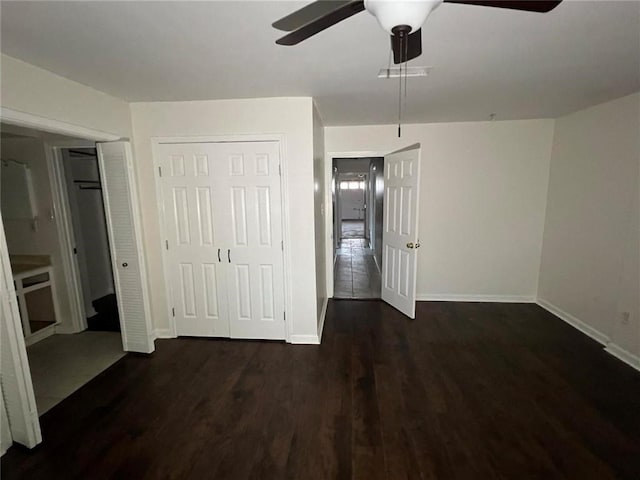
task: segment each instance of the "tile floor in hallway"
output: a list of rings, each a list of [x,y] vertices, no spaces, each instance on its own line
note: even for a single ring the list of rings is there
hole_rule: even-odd
[[[343,221],[343,236],[340,247],[337,251],[336,261],[334,267],[334,298],[341,299],[363,299],[380,298],[381,288],[381,275],[374,259],[373,251],[367,247],[367,240],[363,238],[356,238],[352,235],[355,230],[361,228],[364,234],[363,222],[354,222],[346,225]]]
[[[86,331],[76,334],[57,334],[47,338],[27,348],[27,354],[33,382],[38,414],[42,415],[65,398],[95,377],[125,355],[122,345],[121,333],[117,332]]]

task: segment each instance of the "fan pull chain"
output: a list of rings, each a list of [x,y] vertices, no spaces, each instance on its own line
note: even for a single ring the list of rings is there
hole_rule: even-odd
[[[402,74],[403,58],[400,57],[399,70],[399,81],[398,104],[398,138],[401,138],[401,132],[402,110]],[[406,59],[407,43],[407,38],[404,33],[400,33],[400,45],[401,57],[402,57],[404,52],[404,57]],[[405,88],[405,95],[406,93],[406,86]],[[406,68],[405,69],[405,76],[406,74]],[[406,67],[406,61],[404,66]]]
[[[402,63],[400,63],[399,70],[399,84],[398,107],[398,138],[402,137],[401,136],[401,129],[402,107]]]
[[[407,34],[405,43],[404,48],[404,58],[405,62],[404,76],[405,74],[404,81],[404,111],[406,111],[407,91],[408,66],[407,64],[408,60],[408,34]]]

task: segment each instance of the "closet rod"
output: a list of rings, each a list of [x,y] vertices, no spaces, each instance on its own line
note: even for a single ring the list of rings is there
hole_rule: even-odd
[[[71,154],[79,155],[83,156],[96,157],[96,153],[90,153],[71,149],[67,151]]]

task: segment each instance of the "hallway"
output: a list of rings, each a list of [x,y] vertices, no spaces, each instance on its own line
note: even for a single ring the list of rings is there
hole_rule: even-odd
[[[348,221],[344,220],[342,224],[342,234],[341,247],[337,249],[334,270],[334,299],[379,299],[381,294],[381,275],[375,261],[373,251],[367,247],[367,241],[364,237],[364,221]]]

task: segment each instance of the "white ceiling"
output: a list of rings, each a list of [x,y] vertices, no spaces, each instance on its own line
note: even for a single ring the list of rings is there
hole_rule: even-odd
[[[326,125],[381,124],[397,121],[398,81],[377,79],[378,69],[388,66],[390,41],[372,16],[365,11],[294,47],[277,46],[274,42],[282,33],[270,27],[272,22],[309,2],[289,1],[235,1],[220,2],[1,2],[1,48],[4,53],[129,101],[157,101],[289,96],[314,96]],[[433,66],[429,78],[409,79],[405,123],[485,120],[494,112],[497,120],[555,117],[640,90],[640,1],[565,1],[551,13],[539,14],[443,3],[423,26],[423,55],[410,64]]]

